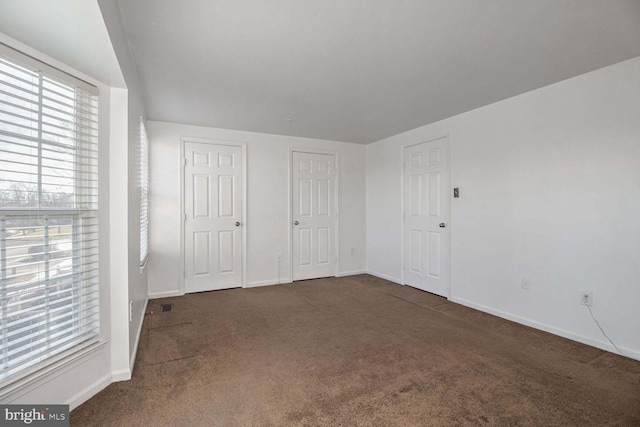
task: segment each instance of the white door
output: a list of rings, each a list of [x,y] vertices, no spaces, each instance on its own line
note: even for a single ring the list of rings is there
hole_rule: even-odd
[[[302,280],[322,277],[335,276],[335,218],[336,210],[334,205],[335,165],[335,159],[334,155],[298,152],[293,152],[292,167],[292,247],[293,280]]]
[[[242,286],[242,167],[242,147],[191,142],[184,141],[185,160],[184,175],[184,240],[185,292],[189,293],[237,287]]]
[[[449,261],[450,247],[450,233],[449,220],[450,212],[448,154],[448,138],[442,138],[405,148],[403,157],[404,165],[403,214],[404,218],[403,233],[403,253],[404,283],[441,296],[449,297],[450,265]]]

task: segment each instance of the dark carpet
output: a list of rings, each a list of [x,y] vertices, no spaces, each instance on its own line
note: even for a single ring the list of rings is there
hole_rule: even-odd
[[[71,425],[138,426],[286,426],[290,425],[361,426],[570,426],[640,426],[640,362],[628,359],[451,303],[441,297],[366,275],[314,280],[261,288],[225,290],[149,301],[132,380],[112,384],[71,413]],[[174,304],[171,312],[159,312],[162,303]]]

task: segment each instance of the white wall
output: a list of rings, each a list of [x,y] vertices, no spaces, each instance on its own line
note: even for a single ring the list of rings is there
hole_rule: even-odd
[[[109,170],[110,184],[109,201],[109,218],[110,242],[109,246],[110,260],[110,277],[112,285],[110,289],[111,337],[111,370],[115,373],[117,379],[130,377],[129,366],[129,342],[128,338],[129,324],[128,301],[129,297],[128,286],[128,255],[127,251],[128,231],[128,219],[123,209],[128,204],[127,165],[128,142],[127,135],[127,108],[128,98],[126,89],[116,88],[110,88],[110,131]],[[104,113],[104,106],[100,111]]]
[[[121,14],[117,0],[98,0],[100,8],[116,56],[126,84],[126,103],[120,112],[116,111],[112,115],[123,115],[120,125],[124,127],[125,133],[120,135],[115,142],[117,151],[112,157],[113,179],[120,183],[114,189],[117,198],[114,202],[112,213],[112,220],[119,223],[119,228],[113,232],[120,238],[114,238],[112,247],[114,274],[120,276],[119,283],[126,281],[126,295],[121,292],[113,302],[113,308],[118,314],[114,318],[120,319],[124,315],[126,319],[126,329],[118,332],[119,340],[125,335],[128,339],[126,346],[126,368],[122,368],[123,360],[113,360],[117,365],[115,379],[128,379],[131,375],[148,297],[147,276],[147,268],[140,268],[139,250],[140,244],[140,189],[138,185],[139,133],[140,118],[146,119],[143,94],[123,26]],[[132,304],[132,315],[129,321],[129,304]],[[119,345],[116,350],[120,352]]]
[[[452,152],[452,187],[460,187],[461,198],[452,200],[452,280],[451,297],[455,301],[605,349],[612,350],[578,297],[581,290],[593,290],[593,312],[613,341],[629,356],[640,359],[640,317],[637,312],[640,301],[640,113],[640,61],[639,57],[367,145],[367,271],[400,282],[401,272],[401,150],[403,145],[420,142],[431,136],[449,132]],[[522,277],[531,279],[531,291],[520,288]]]
[[[361,145],[329,141],[165,123],[148,121],[151,157],[150,212],[151,257],[149,263],[149,292],[152,297],[178,295],[180,278],[180,186],[181,158],[180,153],[181,137],[195,137],[219,140],[246,142],[247,146],[247,272],[247,286],[256,286],[290,281],[290,270],[288,204],[288,189],[290,148],[312,148],[336,151],[338,155],[339,181],[339,215],[338,224],[340,236],[338,243],[339,258],[338,262],[340,275],[364,272],[365,265],[365,147]],[[279,278],[276,253],[283,253]],[[349,251],[354,247],[354,255]]]

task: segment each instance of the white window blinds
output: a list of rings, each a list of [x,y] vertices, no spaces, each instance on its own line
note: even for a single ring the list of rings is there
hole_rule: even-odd
[[[139,142],[139,180],[140,202],[140,265],[144,264],[149,253],[149,202],[148,198],[149,186],[149,142],[143,119],[140,119]]]
[[[48,359],[99,334],[98,285],[98,102],[96,88],[0,44],[0,281],[1,323],[0,382],[30,372]]]

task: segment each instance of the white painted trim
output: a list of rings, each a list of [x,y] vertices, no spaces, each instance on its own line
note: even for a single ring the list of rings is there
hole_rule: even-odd
[[[290,145],[289,151],[288,202],[288,233],[289,243],[290,277],[292,282],[294,280],[293,267],[293,235],[292,231],[293,215],[293,207],[292,203],[293,197],[293,152],[314,154],[331,155],[334,157],[335,179],[334,191],[333,191],[335,211],[334,224],[334,240],[335,268],[334,275],[338,278],[339,270],[339,260],[340,258],[338,240],[339,242],[339,221],[340,217],[339,210],[339,174],[340,170],[339,163],[339,152],[334,150],[328,150],[317,148],[297,148]]]
[[[147,267],[150,256],[150,253],[146,253],[148,254],[145,257],[145,258],[141,264],[140,263],[139,270],[140,274],[142,274]]]
[[[179,295],[185,295],[185,287],[184,232],[184,219],[185,215],[184,206],[184,188],[185,184],[184,180],[185,160],[185,143],[190,142],[207,144],[232,146],[241,148],[242,158],[242,177],[243,181],[242,188],[241,216],[242,234],[241,287],[246,287],[247,281],[247,209],[247,145],[246,141],[237,141],[195,137],[186,137],[181,137],[180,150],[180,209],[180,268]]]
[[[336,277],[343,277],[357,275],[364,274],[368,273],[364,270],[360,270],[356,271],[350,271],[342,272],[338,273]]]
[[[0,43],[4,44],[11,48],[51,66],[56,68],[67,74],[68,74],[86,82],[94,86],[99,86],[102,84],[98,80],[71,67],[56,59],[44,54],[30,46],[19,41],[5,34],[0,32]]]
[[[402,279],[397,278],[380,273],[374,272],[368,269],[365,273],[373,276],[401,285],[405,286],[402,282]]]
[[[479,311],[483,312],[505,319],[540,330],[594,347],[617,354],[618,352],[609,342],[599,341],[539,322],[526,318],[508,313],[480,304],[475,303],[462,298],[450,297],[451,301]],[[619,347],[626,356],[640,361],[640,352],[627,348]]]
[[[68,399],[65,403],[69,405],[70,412],[76,408],[112,383],[112,375],[113,374],[109,373],[81,391],[76,394],[72,397]]]
[[[435,133],[427,138],[422,138],[418,141],[412,142],[405,144],[400,147],[401,153],[400,160],[401,158],[400,171],[401,177],[400,181],[401,211],[401,234],[400,238],[401,246],[401,276],[400,283],[405,285],[404,268],[405,263],[404,230],[405,223],[404,200],[404,188],[405,162],[406,158],[405,151],[410,147],[442,139],[446,139],[447,149],[446,162],[447,160],[447,174],[449,205],[449,215],[446,221],[447,225],[451,229],[450,233],[449,250],[449,263],[448,267],[449,271],[448,295],[446,296],[449,300],[453,292],[452,283],[452,262],[453,256],[452,252],[453,242],[453,231],[451,222],[453,205],[451,190],[451,143],[450,136],[448,131]]]
[[[34,372],[12,382],[4,386],[0,389],[0,402],[9,403],[34,390],[46,383],[85,362],[95,357],[102,351],[104,351],[107,341],[102,340],[91,342],[83,347],[70,353],[65,353],[53,357],[51,363]]]
[[[170,290],[172,291],[157,292],[148,294],[148,298],[149,300],[156,299],[174,297],[179,296],[181,295],[179,290]]]
[[[184,242],[185,212],[185,197],[184,193],[185,183],[184,177],[185,171],[185,139],[181,137],[180,148],[180,208],[180,239],[179,243],[180,247],[180,255],[179,266],[180,270],[179,275],[179,287],[178,292],[180,296],[185,294],[185,280],[186,268],[184,260],[185,255]]]
[[[131,379],[131,371],[128,367],[127,369],[123,369],[115,371],[112,372],[112,382],[117,382],[129,380]]]
[[[288,162],[288,183],[287,212],[288,213],[287,220],[287,231],[289,259],[289,272],[291,281],[293,281],[293,229],[292,225],[293,221],[293,207],[292,203],[293,195],[293,151],[292,147],[289,147]],[[280,263],[278,272],[280,275],[281,265]]]
[[[291,278],[281,278],[279,282],[277,279],[258,281],[249,282],[246,287],[248,288],[266,286],[281,284],[292,283]],[[367,274],[366,270],[359,270],[357,271],[353,271],[341,272],[336,275],[336,277],[344,277],[363,274]]]
[[[282,279],[282,278],[279,280],[275,279],[271,280],[257,281],[250,282],[244,287],[249,288],[267,286],[276,285],[281,284],[292,283],[291,279],[290,278],[286,278]]]
[[[18,63],[22,66],[34,70],[38,70],[49,76],[53,77],[58,81],[62,82],[70,86],[78,88],[94,96],[98,96],[98,89],[96,85],[89,83],[73,74],[60,69],[59,68],[38,59],[6,44],[0,42],[0,55]]]
[[[111,343],[110,348],[111,371],[128,368],[130,348],[130,296],[129,287],[130,281],[129,272],[130,262],[128,248],[129,230],[128,226],[129,188],[127,169],[129,156],[128,123],[128,90],[111,87],[110,91],[109,118],[109,135],[108,158],[109,165],[108,220],[109,237],[108,242],[109,266],[109,296],[108,305],[110,326],[109,330]],[[138,255],[133,262],[138,263]]]
[[[129,369],[132,374],[133,372],[139,343],[142,331],[144,321],[144,317],[147,310],[149,300],[148,297],[145,301],[144,307],[142,311],[142,317],[141,321],[140,321],[134,346],[133,351],[130,358]]]
[[[242,237],[242,270],[241,274],[242,276],[241,281],[242,287],[245,287],[247,283],[247,259],[248,225],[247,227],[248,200],[247,196],[248,192],[248,174],[247,167],[248,163],[247,152],[247,142],[241,142],[242,162],[242,178],[243,182],[242,187],[242,210],[241,215]]]
[[[508,320],[540,330],[587,345],[601,349],[615,354],[619,354],[616,350],[610,343],[593,339],[542,323],[495,309],[460,298],[452,296],[448,299],[455,303]],[[384,274],[371,271],[367,271],[366,274],[387,280],[397,284],[402,284],[400,280]],[[625,356],[633,359],[640,360],[640,352],[628,348],[617,346],[621,349]]]

